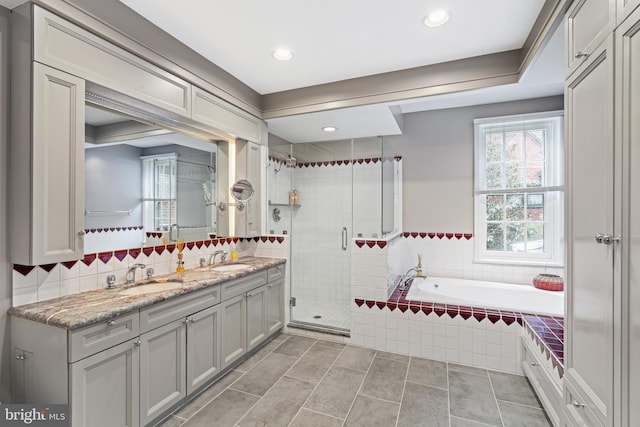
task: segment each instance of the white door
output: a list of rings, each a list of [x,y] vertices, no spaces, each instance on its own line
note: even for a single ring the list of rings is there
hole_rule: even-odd
[[[97,427],[139,427],[139,352],[135,340],[131,340],[74,363],[70,365],[71,401],[72,427],[84,427],[88,426]]]
[[[582,69],[575,73],[567,84],[565,96],[567,143],[567,266],[567,315],[566,330],[567,346],[565,379],[585,397],[585,402],[576,402],[576,408],[583,404],[595,414],[603,425],[610,427],[612,420],[614,357],[614,257],[618,249],[616,244],[605,244],[601,235],[614,236],[614,146],[613,123],[613,42],[611,36],[589,58]]]

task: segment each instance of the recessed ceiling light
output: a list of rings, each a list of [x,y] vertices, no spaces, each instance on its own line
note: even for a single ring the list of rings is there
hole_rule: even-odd
[[[448,11],[443,9],[438,9],[440,10],[435,10],[427,14],[423,20],[423,24],[428,27],[435,27],[440,26],[446,23],[449,19],[449,15]]]
[[[282,61],[286,61],[291,60],[293,56],[292,51],[286,48],[277,48],[272,54],[275,59]]]
[[[328,132],[334,132],[338,129],[336,127],[332,126],[326,126],[322,128],[323,131]]]

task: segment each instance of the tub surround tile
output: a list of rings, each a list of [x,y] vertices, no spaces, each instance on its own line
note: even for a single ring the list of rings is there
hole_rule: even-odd
[[[524,314],[523,317],[523,324],[525,333],[537,346],[537,347],[547,360],[551,360],[552,366],[558,373],[559,377],[562,378],[564,373],[564,319],[559,317]]]

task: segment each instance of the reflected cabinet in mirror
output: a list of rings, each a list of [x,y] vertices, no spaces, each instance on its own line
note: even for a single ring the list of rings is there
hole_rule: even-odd
[[[203,140],[137,120],[123,114],[100,107],[87,105],[85,123],[85,254],[132,247],[153,246],[174,242],[179,238],[188,241],[209,239],[218,235],[218,212],[216,208],[217,174],[227,175],[227,164],[217,162],[217,144],[215,140]]]

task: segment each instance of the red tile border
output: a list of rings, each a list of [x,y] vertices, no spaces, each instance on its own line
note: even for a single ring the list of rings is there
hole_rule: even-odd
[[[564,373],[564,318],[532,314],[522,314],[523,326],[531,338],[537,345],[541,352],[545,355],[547,359],[551,359],[553,368],[557,369],[560,377],[562,378]]]
[[[29,266],[17,264],[13,264],[13,269],[24,276],[26,276],[36,267],[34,266]]]
[[[423,239],[427,238],[432,239],[436,238],[441,239],[445,238],[449,240],[463,240],[461,239],[470,240],[474,235],[470,233],[450,232],[403,232],[402,236],[406,238],[412,237],[414,239],[419,237]]]

